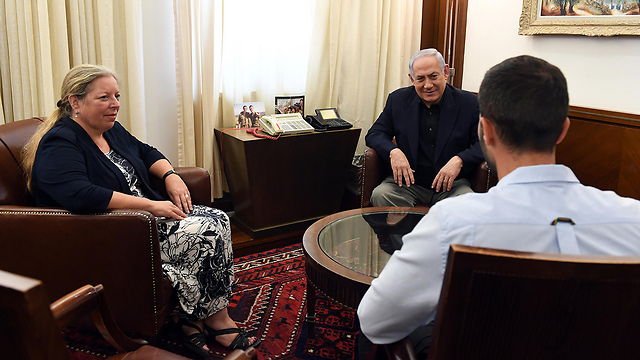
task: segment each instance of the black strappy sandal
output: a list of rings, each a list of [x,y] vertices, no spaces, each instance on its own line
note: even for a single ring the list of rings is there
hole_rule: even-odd
[[[218,336],[237,333],[238,334],[234,339],[229,346],[225,346],[220,344],[230,350],[240,349],[245,350],[249,347],[257,347],[262,341],[256,337],[255,343],[250,344],[249,339],[246,335],[245,329],[235,328],[231,328],[216,330],[204,324],[205,331],[208,333],[208,337],[214,340],[219,343],[215,338]]]
[[[204,347],[206,344],[206,339],[205,335],[202,330],[196,325],[183,318],[181,318],[177,321],[176,325],[183,341],[184,346],[188,349],[193,353],[201,357],[205,357],[211,355]],[[195,333],[188,335],[184,332],[183,326],[191,328],[198,330]]]

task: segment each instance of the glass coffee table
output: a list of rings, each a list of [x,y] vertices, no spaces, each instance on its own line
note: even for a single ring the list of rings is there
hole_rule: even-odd
[[[401,247],[403,235],[411,231],[427,212],[429,208],[375,207],[370,207],[345,211],[328,216],[317,221],[306,230],[303,237],[303,248],[305,255],[305,269],[307,277],[307,324],[309,331],[309,336],[313,336],[315,317],[315,298],[317,290],[328,298],[348,308],[355,310],[374,278],[378,276],[394,251]]]

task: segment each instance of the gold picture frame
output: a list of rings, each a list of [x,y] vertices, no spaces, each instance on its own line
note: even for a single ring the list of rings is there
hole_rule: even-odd
[[[550,0],[523,0],[523,6],[519,24],[519,35],[556,34],[567,34],[574,35],[597,36],[640,35],[640,19],[639,2],[635,0],[567,0],[560,1]]]

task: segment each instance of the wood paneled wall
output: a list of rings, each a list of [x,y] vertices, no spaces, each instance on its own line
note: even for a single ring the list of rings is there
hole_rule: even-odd
[[[467,16],[468,0],[423,0],[422,18],[421,49],[430,48],[436,48],[442,53],[446,63],[455,70],[452,74],[453,78],[452,84],[461,89],[463,71]]]
[[[572,106],[569,112],[571,123],[568,133],[563,142],[557,146],[557,162],[569,166],[583,184],[592,186],[605,190],[612,190],[622,196],[640,199],[640,115],[623,113]]]

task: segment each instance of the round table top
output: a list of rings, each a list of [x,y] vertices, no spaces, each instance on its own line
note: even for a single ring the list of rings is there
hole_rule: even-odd
[[[324,255],[334,262],[351,271],[373,278],[377,277],[389,259],[392,253],[402,246],[402,236],[410,232],[428,211],[429,208],[371,207],[361,209],[351,210],[332,215],[319,221],[312,226],[317,232],[317,245]]]
[[[400,247],[402,236],[411,231],[424,215],[428,212],[428,208],[371,207],[340,212],[323,218],[317,221],[308,228],[303,237],[303,249],[305,253],[305,270],[307,277],[307,291],[311,290],[313,295],[317,289],[331,299],[351,309],[356,309],[360,301],[372,282],[381,272],[394,250]]]

